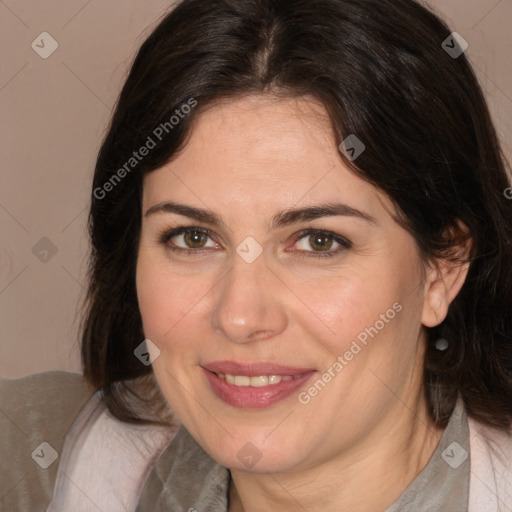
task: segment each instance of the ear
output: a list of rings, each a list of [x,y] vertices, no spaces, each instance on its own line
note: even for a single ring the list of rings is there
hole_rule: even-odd
[[[472,243],[471,238],[467,238],[456,246],[452,252],[453,259],[439,259],[432,263],[428,268],[425,282],[423,312],[422,313],[422,324],[426,327],[433,327],[438,325],[443,322],[447,315],[450,304],[455,298],[464,284],[469,268],[469,256]],[[464,226],[462,230],[467,234],[467,228]]]

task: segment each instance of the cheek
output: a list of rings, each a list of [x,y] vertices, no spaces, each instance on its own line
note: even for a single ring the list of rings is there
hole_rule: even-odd
[[[307,298],[307,305],[315,314],[302,314],[303,328],[320,345],[326,354],[325,367],[329,368],[339,355],[344,357],[348,365],[342,372],[344,376],[338,379],[338,385],[346,385],[349,379],[367,377],[366,385],[376,384],[373,376],[367,372],[367,367],[378,368],[390,382],[399,377],[396,367],[407,368],[411,367],[416,356],[416,341],[420,324],[421,306],[420,288],[416,287],[421,277],[415,266],[396,258],[357,268],[317,281],[315,286],[308,285],[298,292]]]
[[[143,323],[144,331],[146,336],[160,346],[172,339],[174,334],[191,318],[199,313],[201,299],[205,294],[206,285],[199,282],[193,277],[171,273],[161,261],[150,254],[140,253],[137,267],[136,282],[139,307]]]
[[[302,305],[302,314],[297,309],[296,316],[304,324],[301,326],[333,353],[338,354],[347,350],[355,339],[368,328],[379,322],[378,326],[382,324],[381,316],[394,317],[396,312],[393,308],[393,304],[400,301],[401,296],[399,283],[387,280],[366,268],[365,271],[345,275],[341,274],[318,280],[314,283],[303,283],[297,291],[297,295],[306,299]],[[364,339],[364,334],[360,337]]]

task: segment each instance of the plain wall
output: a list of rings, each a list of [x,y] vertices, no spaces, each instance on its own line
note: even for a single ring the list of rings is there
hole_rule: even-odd
[[[165,0],[100,2],[88,0],[58,0],[38,2],[31,0],[6,0],[0,3],[0,44],[3,48],[0,75],[0,166],[0,374],[9,378],[51,369],[79,370],[78,329],[78,307],[83,297],[87,249],[86,224],[92,174],[96,155],[114,104],[134,53],[159,18],[173,5]],[[512,18],[512,3],[508,0],[437,0],[429,2],[469,44],[467,52],[485,91],[507,156],[511,157],[512,127],[512,77],[511,60],[512,38],[509,26]],[[48,32],[59,46],[46,60],[39,55],[49,51],[53,42],[42,32]]]

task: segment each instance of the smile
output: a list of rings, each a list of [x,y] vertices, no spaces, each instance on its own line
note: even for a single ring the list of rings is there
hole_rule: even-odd
[[[300,390],[303,385],[317,373],[315,369],[301,368],[294,368],[264,363],[242,364],[231,362],[218,362],[203,366],[202,370],[209,384],[210,389],[220,400],[229,405],[239,408],[265,408],[283,400]]]

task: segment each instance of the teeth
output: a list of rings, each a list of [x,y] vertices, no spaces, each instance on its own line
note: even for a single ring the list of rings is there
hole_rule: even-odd
[[[282,381],[289,381],[302,376],[300,375],[293,376],[287,375],[282,376],[278,375],[245,376],[220,373],[216,375],[230,384],[240,387],[260,387],[278,384]]]
[[[268,382],[270,384],[276,384],[280,383],[283,378],[280,376],[275,375],[271,375],[270,377],[269,375]]]
[[[269,383],[269,377],[267,376],[254,376],[250,378],[250,385],[253,387],[258,387],[267,386]]]
[[[249,386],[251,383],[251,378],[247,376],[235,376],[234,378],[234,382],[235,386],[246,387],[244,386]]]

